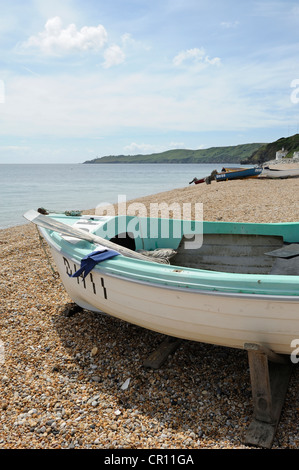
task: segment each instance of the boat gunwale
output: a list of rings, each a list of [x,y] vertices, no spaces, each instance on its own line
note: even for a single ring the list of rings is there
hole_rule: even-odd
[[[143,280],[130,277],[125,272],[121,275],[111,271],[111,267],[121,261],[114,258],[103,261],[101,265],[97,265],[92,269],[99,274],[129,282],[158,288],[190,293],[207,295],[231,297],[235,298],[277,301],[285,302],[286,301],[298,302],[299,298],[299,290],[297,295],[281,294],[279,295],[263,293],[235,292],[229,291],[232,287],[218,287],[212,286],[210,290],[199,286],[191,287],[186,279],[185,286],[173,285],[168,284],[169,279],[160,278],[160,280],[155,282],[153,279]],[[208,275],[212,278],[223,277],[229,275],[235,278],[244,278],[249,276],[252,280],[256,279],[261,280],[265,279],[269,280],[282,279],[286,281],[292,280],[299,283],[299,275],[283,275],[224,273],[219,271],[214,271],[192,268],[186,268],[179,266],[164,264],[158,264],[150,260],[146,261],[121,256],[121,258],[133,265],[140,265],[149,264],[154,268],[161,272],[163,268],[173,273],[177,269],[181,269],[193,273],[204,274]],[[48,235],[49,230],[41,227],[38,229],[47,234],[46,239],[51,246],[63,256],[78,264],[80,260],[59,246],[52,237]],[[234,289],[238,290],[238,287],[233,287]]]

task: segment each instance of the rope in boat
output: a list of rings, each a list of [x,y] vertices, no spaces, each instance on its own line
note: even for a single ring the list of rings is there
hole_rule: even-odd
[[[123,255],[132,258],[164,264],[169,264],[168,256],[155,256],[158,254],[156,252],[153,257],[149,252],[146,252],[146,255],[141,252],[135,252],[123,246],[122,246],[98,236],[91,232],[86,232],[80,229],[72,227],[71,228],[64,224],[60,222],[56,221],[48,222],[46,215],[45,215],[40,212],[41,208],[36,212],[40,214],[32,218],[27,219],[48,229],[55,230],[62,233],[84,239],[93,243],[99,244],[106,247],[118,252]],[[38,218],[38,222],[34,220]]]

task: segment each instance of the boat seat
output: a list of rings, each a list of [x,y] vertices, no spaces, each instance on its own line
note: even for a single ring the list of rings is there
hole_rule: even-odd
[[[275,257],[282,258],[291,258],[299,255],[299,244],[295,243],[290,243],[292,244],[285,244],[280,248],[264,254]]]
[[[275,261],[269,274],[292,275],[299,276],[299,256],[295,256],[297,257],[289,258],[277,258]]]
[[[268,274],[272,267],[274,262],[274,258],[265,254],[265,252],[278,249],[283,246],[283,237],[275,236],[243,235],[235,234],[203,234],[203,244],[200,248],[192,249],[189,244],[185,247],[185,242],[189,238],[183,238],[177,250],[177,254],[171,260],[171,265],[183,266],[191,268],[234,273],[259,274]]]
[[[299,244],[291,244],[285,245],[281,248],[273,251],[266,254],[275,258],[274,263],[270,272],[270,274],[293,275],[299,275]]]

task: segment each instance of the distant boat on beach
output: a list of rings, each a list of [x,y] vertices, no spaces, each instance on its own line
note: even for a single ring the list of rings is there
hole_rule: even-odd
[[[254,167],[250,168],[223,168],[222,172],[216,174],[215,178],[217,182],[231,180],[249,178],[254,178],[258,177],[261,173],[262,172],[262,168],[257,167]]]
[[[262,172],[259,176],[259,177],[269,179],[283,179],[294,178],[299,177],[299,169],[285,169],[287,170],[268,168],[264,168]]]
[[[199,184],[204,183],[206,178],[204,177],[199,179],[195,177],[191,182],[188,183],[190,184],[194,183],[195,184]]]
[[[209,176],[202,178],[198,179],[195,177],[191,182],[190,180],[189,184],[195,183],[193,184],[198,184],[206,182],[208,184],[210,184],[212,180],[216,180],[217,182],[238,179],[255,178],[259,176],[262,171],[262,168],[255,167],[251,168],[236,168],[222,168],[221,172],[214,170]]]

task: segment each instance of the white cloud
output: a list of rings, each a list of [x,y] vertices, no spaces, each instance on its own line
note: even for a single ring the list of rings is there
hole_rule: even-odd
[[[111,46],[107,48],[104,52],[104,56],[105,62],[104,60],[103,66],[106,68],[110,68],[111,66],[118,65],[124,62],[125,60],[125,55],[121,48],[117,45],[111,45]]]
[[[164,150],[155,146],[149,147],[148,144],[155,143],[134,137],[141,128],[144,135],[151,133],[157,136],[167,132],[199,132],[219,130],[224,131],[232,129],[236,132],[245,128],[263,128],[267,126],[284,126],[290,112],[295,115],[297,108],[290,100],[291,89],[289,77],[292,62],[269,64],[242,65],[237,60],[235,64],[225,65],[211,74],[207,68],[199,75],[183,68],[176,74],[172,68],[162,73],[157,73],[146,70],[135,73],[126,69],[126,74],[85,73],[72,75],[66,74],[40,76],[31,74],[19,76],[9,74],[3,75],[6,85],[6,103],[0,105],[1,120],[0,135],[25,137],[52,136],[71,138],[75,137],[104,138],[111,135],[111,142],[124,131],[127,141],[126,153],[156,152]],[[185,138],[179,136],[174,138],[177,142]],[[175,147],[183,147],[176,143]]]
[[[221,61],[220,58],[217,57],[210,59],[206,52],[204,48],[195,48],[182,51],[174,57],[173,62],[174,66],[180,66],[187,62],[188,63],[204,65],[204,64],[211,65],[219,65]]]
[[[31,36],[28,40],[21,45],[21,49],[24,50],[35,48],[39,49],[43,54],[50,55],[62,55],[76,51],[99,51],[106,44],[108,35],[105,29],[102,25],[95,26],[83,26],[79,31],[75,24],[71,24],[64,28],[60,17],[57,16],[50,19],[46,22],[44,30],[36,35]]]
[[[222,26],[227,29],[235,28],[239,25],[239,21],[235,21],[231,22],[221,22],[221,26]]]
[[[185,148],[185,144],[184,143],[176,142],[172,142],[167,145],[158,145],[148,144],[142,143],[140,144],[133,142],[132,143],[124,147],[124,151],[132,155],[135,154],[142,154],[157,153],[173,149],[180,149]]]
[[[178,66],[180,65],[187,60],[198,61],[203,59],[205,52],[203,48],[199,49],[197,48],[193,48],[195,49],[191,49],[184,51],[180,52],[179,54],[174,57],[173,61],[174,65]]]
[[[0,103],[5,103],[5,85],[3,80],[0,80]]]
[[[151,50],[151,47],[147,44],[137,40],[133,38],[131,34],[130,33],[126,33],[122,35],[121,39],[123,48],[125,49],[130,48],[130,50],[137,51],[135,52],[140,51],[142,52]]]
[[[6,146],[0,146],[0,150],[3,151],[9,150],[14,151],[21,151],[28,150],[31,148],[28,146],[19,146],[13,145],[10,145]]]
[[[57,16],[50,19],[46,22],[44,30],[36,35],[29,37],[29,39],[21,44],[19,51],[24,52],[30,52],[34,49],[39,51],[48,56],[62,56],[76,52],[84,52],[88,51],[99,52],[103,55],[104,61],[102,64],[104,68],[109,68],[113,66],[121,64],[125,61],[126,56],[122,48],[116,44],[108,45],[108,35],[106,30],[103,25],[93,26],[84,26],[79,30],[75,24],[70,24],[64,28],[60,17]],[[127,34],[122,37],[123,47],[134,44],[134,40]]]

